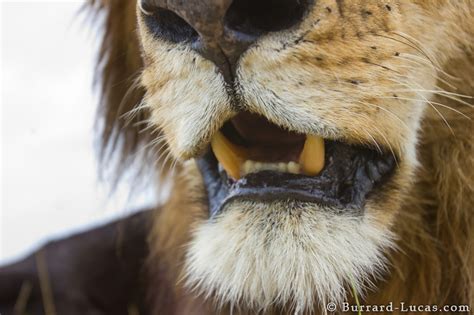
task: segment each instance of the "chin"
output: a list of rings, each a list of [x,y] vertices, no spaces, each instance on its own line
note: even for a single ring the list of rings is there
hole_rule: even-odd
[[[226,207],[225,212],[202,224],[194,233],[194,239],[189,246],[186,265],[187,285],[198,290],[202,295],[215,297],[218,306],[227,305],[238,308],[242,304],[256,312],[269,310],[276,306],[289,305],[297,313],[313,307],[318,304],[322,307],[329,302],[341,303],[348,293],[353,289],[360,295],[364,294],[372,279],[379,277],[383,271],[386,261],[382,253],[393,245],[393,235],[385,229],[373,213],[362,216],[351,214],[341,214],[339,209],[314,205],[309,203],[296,201],[277,201],[268,203],[247,201],[233,202]]]

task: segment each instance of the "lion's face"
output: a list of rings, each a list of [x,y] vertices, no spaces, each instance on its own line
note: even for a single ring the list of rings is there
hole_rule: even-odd
[[[368,275],[377,275],[384,265],[384,252],[397,236],[392,233],[403,193],[409,188],[417,161],[416,153],[417,133],[424,110],[436,86],[437,69],[448,55],[442,41],[446,35],[441,25],[431,22],[435,15],[443,16],[444,7],[426,6],[423,1],[263,1],[259,4],[249,1],[238,0],[221,2],[207,1],[210,19],[198,18],[185,10],[197,10],[195,2],[169,1],[167,8],[158,1],[143,1],[138,3],[139,34],[145,66],[141,81],[146,90],[145,103],[150,112],[152,125],[162,130],[171,153],[178,161],[190,160],[181,171],[191,174],[197,166],[203,179],[198,185],[207,192],[206,219],[198,221],[187,251],[186,272],[188,283],[206,294],[214,295],[218,302],[247,306],[256,310],[268,309],[276,305],[290,307],[300,311],[328,301],[340,301],[352,285],[361,293]],[[211,51],[226,35],[244,32],[251,43],[220,65],[220,60],[202,52],[202,46]],[[214,24],[217,36],[201,23]],[[222,57],[232,44],[223,41]]]

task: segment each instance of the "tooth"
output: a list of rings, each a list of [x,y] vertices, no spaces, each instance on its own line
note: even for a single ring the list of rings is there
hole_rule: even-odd
[[[318,174],[324,168],[325,150],[324,139],[320,137],[313,135],[308,135],[305,142],[304,146],[299,159],[301,168],[303,173],[307,175],[314,176]]]
[[[240,169],[240,175],[244,176],[244,175],[248,173],[249,169],[249,162],[247,159],[247,162],[246,160]]]
[[[241,168],[241,175],[243,176],[249,173],[250,172],[251,162],[252,161],[248,160],[247,161],[246,160]]]
[[[248,169],[248,173],[252,173],[255,172],[256,168],[255,162],[254,161],[250,161]]]
[[[283,162],[280,162],[278,165],[278,170],[283,173],[287,171],[287,164]]]
[[[215,155],[217,159],[228,174],[235,179],[240,179],[240,168],[243,163],[246,159],[246,150],[243,148],[230,142],[221,132],[217,132],[213,138],[211,142],[211,146]]]
[[[289,162],[287,168],[288,168],[288,172],[291,173],[295,174],[299,174],[300,170],[300,165],[294,162]]]
[[[263,168],[264,169],[266,170],[277,171],[279,170],[278,164],[274,163],[264,163]]]

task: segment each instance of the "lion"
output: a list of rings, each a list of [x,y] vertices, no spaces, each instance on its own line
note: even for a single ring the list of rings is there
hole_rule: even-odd
[[[429,308],[415,309],[409,306],[434,306],[453,314],[474,306],[474,159],[473,149],[474,41],[474,1],[342,0],[279,0],[273,1],[219,0],[183,1],[175,0],[90,0],[90,9],[104,14],[104,30],[98,70],[102,93],[98,124],[102,142],[102,169],[117,181],[133,167],[139,180],[150,176],[159,186],[170,185],[170,198],[152,213],[142,266],[147,274],[143,301],[149,314],[320,314],[345,312],[344,306],[404,305],[411,313],[429,313]],[[380,307],[372,312],[385,313]]]

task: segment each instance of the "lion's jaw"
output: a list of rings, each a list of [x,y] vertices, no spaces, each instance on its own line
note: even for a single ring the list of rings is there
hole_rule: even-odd
[[[186,255],[184,271],[187,285],[220,304],[246,308],[254,311],[282,307],[302,312],[330,301],[341,302],[352,287],[362,295],[368,282],[384,268],[384,255],[395,237],[391,232],[403,194],[410,186],[417,163],[416,156],[417,131],[431,91],[435,89],[435,70],[406,34],[422,26],[419,21],[402,19],[401,10],[412,10],[421,21],[426,18],[421,8],[408,3],[398,6],[390,6],[376,2],[366,5],[354,2],[346,5],[345,14],[337,14],[338,10],[333,1],[319,1],[297,29],[265,36],[242,56],[237,73],[234,92],[242,101],[240,109],[263,116],[271,122],[292,131],[359,145],[376,146],[395,155],[398,161],[394,173],[384,185],[367,197],[362,208],[356,212],[297,200],[262,202],[236,199],[228,203],[215,217],[195,220]],[[238,113],[228,92],[223,78],[218,74],[214,65],[197,54],[185,43],[173,44],[157,40],[140,18],[140,31],[146,65],[141,81],[147,91],[145,101],[151,113],[151,122],[163,131],[171,153],[178,159],[196,158],[208,147],[211,140],[222,126]],[[424,43],[422,36],[418,40],[432,51],[440,49],[437,42]],[[182,172],[194,172],[195,164],[189,162]],[[351,21],[352,30],[341,27],[341,21]],[[193,190],[205,188],[199,180]],[[176,187],[178,195],[183,187]],[[202,214],[209,210],[203,206]]]
[[[382,252],[392,245],[391,235],[374,215],[366,214],[363,218],[333,214],[334,209],[324,209],[318,206],[293,203],[277,202],[270,204],[251,202],[240,202],[227,207],[225,214],[211,222],[203,222],[194,235],[187,254],[186,269],[188,287],[194,287],[205,296],[211,293],[216,299],[216,303],[220,306],[228,305],[238,308],[242,307],[256,311],[267,311],[275,307],[287,306],[298,313],[312,308],[319,303],[321,308],[329,302],[340,303],[346,296],[346,290],[352,286],[358,292],[363,292],[367,283],[364,279],[371,278],[383,269],[385,262]]]

